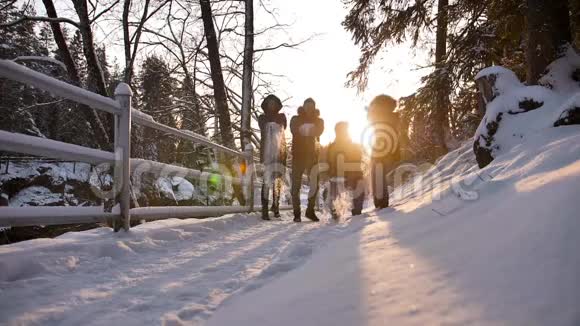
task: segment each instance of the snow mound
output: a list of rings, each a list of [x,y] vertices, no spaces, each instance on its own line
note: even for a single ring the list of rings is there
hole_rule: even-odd
[[[493,90],[493,99],[486,105],[486,113],[475,134],[474,150],[480,167],[484,167],[495,158],[509,151],[528,137],[550,127],[580,123],[580,112],[577,95],[580,90],[580,56],[570,47],[565,56],[555,61],[548,66],[546,75],[539,82],[544,86],[526,86],[519,81],[514,73],[503,67],[490,67],[483,70],[477,75],[476,79],[485,77],[491,78]]]
[[[475,80],[485,77],[492,77],[497,79],[494,85],[494,91],[499,94],[510,90],[514,88],[521,87],[521,83],[518,78],[514,72],[508,69],[501,66],[493,66],[482,69],[475,77]]]

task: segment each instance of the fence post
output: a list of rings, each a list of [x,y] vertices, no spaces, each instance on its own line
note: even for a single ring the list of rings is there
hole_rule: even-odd
[[[246,188],[247,190],[247,196],[246,196],[249,208],[249,212],[254,212],[254,193],[255,193],[254,189],[255,185],[254,186],[255,181],[254,160],[253,156],[254,154],[254,149],[252,144],[248,143],[245,147],[244,151],[246,156],[246,161],[245,180],[249,183]]]
[[[131,107],[132,91],[129,85],[125,83],[120,83],[115,90],[115,99],[119,102],[121,109],[120,115],[115,120],[115,169],[114,173],[115,175],[114,182],[117,188],[119,199],[121,219],[114,226],[116,232],[122,225],[125,231],[128,231],[130,227],[130,152],[131,130]]]

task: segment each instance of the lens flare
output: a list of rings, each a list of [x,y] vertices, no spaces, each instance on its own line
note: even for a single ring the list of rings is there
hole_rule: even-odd
[[[395,153],[398,147],[398,134],[394,128],[388,124],[382,123],[378,123],[369,126],[363,130],[361,137],[361,142],[367,153],[373,157],[379,157]]]

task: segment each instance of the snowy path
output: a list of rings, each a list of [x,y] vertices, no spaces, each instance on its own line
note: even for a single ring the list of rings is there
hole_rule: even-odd
[[[330,222],[293,224],[287,212],[281,221],[265,222],[259,221],[257,215],[237,215],[202,221],[161,221],[136,227],[130,235],[114,234],[104,229],[66,235],[56,240],[30,240],[24,249],[21,243],[12,250],[9,245],[0,249],[0,291],[2,297],[12,299],[0,301],[0,324],[109,325],[122,321],[123,325],[172,324],[203,321],[223,302],[236,292],[244,292],[259,287],[270,280],[301,265],[311,254],[316,247],[324,246],[326,242],[360,228]]]

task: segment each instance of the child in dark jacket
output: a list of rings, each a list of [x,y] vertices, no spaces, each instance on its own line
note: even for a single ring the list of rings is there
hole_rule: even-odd
[[[285,115],[280,112],[282,105],[281,100],[274,95],[268,95],[263,101],[261,105],[264,112],[258,118],[259,127],[261,132],[260,157],[261,162],[264,168],[263,182],[261,194],[262,212],[262,219],[266,220],[270,220],[268,213],[268,199],[270,186],[272,186],[273,199],[271,209],[276,217],[280,217],[279,208],[280,193],[282,185],[282,179],[284,175],[287,156],[285,134],[285,130],[287,123]]]
[[[348,122],[338,122],[335,127],[336,139],[328,146],[327,153],[327,163],[329,164],[330,194],[329,203],[333,219],[338,219],[339,215],[335,207],[335,201],[343,190],[351,191],[352,199],[352,216],[360,215],[361,213],[365,195],[365,189],[362,170],[362,146],[352,142],[348,132]]]

